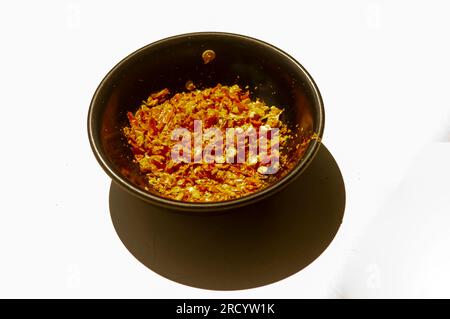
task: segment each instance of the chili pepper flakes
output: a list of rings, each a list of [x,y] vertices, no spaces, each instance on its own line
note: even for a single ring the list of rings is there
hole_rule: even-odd
[[[286,156],[282,154],[292,136],[292,132],[280,119],[281,109],[275,106],[269,106],[259,99],[251,100],[249,90],[242,90],[238,85],[228,86],[219,84],[213,88],[195,89],[188,92],[177,93],[170,97],[169,89],[164,89],[149,96],[134,114],[128,113],[129,124],[123,130],[141,172],[146,174],[150,189],[165,197],[181,201],[194,202],[214,202],[235,199],[258,191],[268,186],[271,180],[269,176],[264,174],[268,168],[254,158],[247,157],[245,163],[229,163],[224,160],[216,159],[215,163],[176,162],[171,157],[171,150],[175,143],[170,137],[173,130],[180,127],[193,131],[194,120],[203,120],[203,129],[218,127],[225,135],[227,128],[244,128],[253,127],[258,130],[261,126],[279,129],[279,154],[269,154],[273,156],[279,156],[279,167],[284,168],[288,165]],[[223,152],[224,156],[236,157],[236,152],[231,148]],[[248,150],[248,140],[245,148]]]
[[[213,50],[207,49],[209,50],[205,50],[202,54],[202,58],[204,62],[204,64],[207,64],[214,60],[216,56],[215,52]]]

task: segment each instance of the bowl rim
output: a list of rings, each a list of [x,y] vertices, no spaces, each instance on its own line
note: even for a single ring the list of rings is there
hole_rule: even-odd
[[[87,127],[89,142],[92,150],[99,164],[114,182],[130,193],[149,203],[155,204],[164,207],[183,211],[210,211],[225,210],[250,204],[263,199],[277,192],[286,186],[302,173],[309,165],[317,153],[320,146],[323,134],[325,121],[324,107],[322,97],[316,83],[304,67],[295,59],[290,55],[277,47],[264,41],[245,35],[227,32],[209,31],[197,32],[180,34],[164,38],[146,45],[129,54],[117,63],[104,77],[96,89],[90,103],[87,119]],[[254,42],[278,53],[296,65],[298,70],[304,74],[312,89],[313,97],[317,105],[317,129],[314,133],[317,135],[318,139],[312,139],[308,148],[301,158],[295,165],[290,172],[283,177],[267,187],[254,193],[230,200],[217,202],[194,202],[180,201],[156,195],[140,189],[119,175],[108,163],[99,147],[99,142],[94,133],[93,117],[94,111],[98,102],[98,97],[108,81],[117,70],[131,59],[142,52],[152,47],[177,39],[195,37],[197,36],[224,36]]]

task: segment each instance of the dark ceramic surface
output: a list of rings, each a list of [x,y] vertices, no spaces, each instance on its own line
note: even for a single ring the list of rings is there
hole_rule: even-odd
[[[261,41],[240,35],[225,33],[206,32],[180,35],[155,42],[132,53],[113,68],[102,81],[93,97],[88,114],[88,135],[95,156],[108,175],[120,186],[132,194],[148,202],[173,209],[210,212],[216,210],[228,209],[252,203],[275,193],[292,181],[304,171],[317,152],[320,142],[315,139],[311,142],[305,154],[291,171],[281,179],[266,189],[235,200],[213,203],[187,203],[164,198],[155,193],[144,191],[145,179],[131,159],[132,155],[121,131],[127,123],[126,113],[137,109],[143,99],[153,92],[167,87],[173,92],[185,90],[186,81],[191,80],[199,87],[210,87],[220,83],[226,85],[239,84],[243,87],[248,85],[253,96],[263,99],[266,103],[283,107],[285,111],[283,120],[289,123],[293,129],[297,123],[306,130],[311,130],[321,137],[323,133],[324,123],[324,113],[322,100],[317,87],[311,77],[301,65],[286,53],[271,45]],[[207,49],[215,50],[216,58],[211,62],[205,65],[200,55]]]

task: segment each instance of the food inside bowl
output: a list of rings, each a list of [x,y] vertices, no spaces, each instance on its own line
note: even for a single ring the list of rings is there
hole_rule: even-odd
[[[128,112],[129,124],[123,130],[141,172],[146,175],[148,182],[147,190],[155,191],[164,197],[186,202],[214,202],[235,199],[258,191],[266,187],[290,165],[285,150],[294,140],[294,134],[288,126],[280,117],[282,108],[265,104],[262,100],[250,98],[250,92],[236,85],[229,86],[218,84],[213,88],[196,89],[192,82],[186,85],[187,91],[171,95],[168,89],[164,89],[149,96],[135,113]],[[307,139],[296,147],[307,145]]]

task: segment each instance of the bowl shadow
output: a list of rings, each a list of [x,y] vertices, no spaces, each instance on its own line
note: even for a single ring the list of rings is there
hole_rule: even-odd
[[[311,263],[328,247],[338,230],[343,218],[345,207],[345,188],[343,179],[338,166],[331,154],[322,144],[316,156],[302,175],[278,193],[255,204],[227,211],[221,214],[205,215],[197,215],[176,212],[149,204],[137,198],[112,182],[110,190],[109,204],[112,221],[118,235],[125,246],[138,260],[153,271],[173,281],[198,288],[218,290],[237,290],[257,287],[273,283],[296,273]]]

